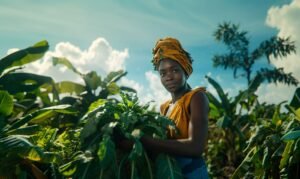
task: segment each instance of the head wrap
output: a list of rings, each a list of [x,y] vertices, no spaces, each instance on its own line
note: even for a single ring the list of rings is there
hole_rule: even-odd
[[[169,37],[165,37],[167,38],[160,39],[157,41],[155,46],[153,50],[153,58],[152,62],[154,65],[155,70],[157,70],[159,63],[162,59],[169,59],[177,61],[181,66],[189,77],[193,70],[192,67],[192,60],[188,52],[185,51],[182,47],[180,43],[177,39]]]

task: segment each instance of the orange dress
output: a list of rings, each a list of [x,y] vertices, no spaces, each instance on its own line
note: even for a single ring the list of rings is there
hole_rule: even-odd
[[[173,104],[172,105],[171,100],[166,101],[166,102],[161,105],[160,110],[161,114],[170,118],[175,124],[180,134],[176,134],[174,130],[170,129],[169,132],[169,137],[173,139],[179,139],[188,138],[188,132],[190,117],[190,104],[192,96],[196,93],[200,91],[206,92],[204,91],[206,91],[204,87],[201,87],[194,89],[185,94]],[[170,106],[172,106],[172,110],[171,108]]]

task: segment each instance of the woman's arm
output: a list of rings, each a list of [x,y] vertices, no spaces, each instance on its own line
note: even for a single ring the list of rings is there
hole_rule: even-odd
[[[193,95],[190,105],[191,118],[189,124],[188,135],[190,136],[186,139],[174,139],[164,140],[154,139],[145,135],[141,140],[146,149],[155,152],[163,152],[171,154],[187,156],[194,157],[201,157],[206,141],[208,129],[208,113],[209,109],[208,100],[206,96],[203,92],[198,92]]]

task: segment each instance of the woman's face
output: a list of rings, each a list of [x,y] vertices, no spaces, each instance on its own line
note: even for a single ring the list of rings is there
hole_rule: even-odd
[[[187,77],[183,69],[179,63],[173,60],[167,59],[163,59],[159,64],[158,69],[158,73],[159,71],[161,81],[166,90],[172,93],[174,93],[178,92],[184,88],[186,83]]]

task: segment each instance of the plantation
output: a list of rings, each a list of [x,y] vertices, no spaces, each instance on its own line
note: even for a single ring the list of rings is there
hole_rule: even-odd
[[[0,178],[173,178],[182,178],[181,172],[171,155],[161,154],[155,157],[151,152],[144,149],[140,140],[141,136],[146,135],[161,139],[166,139],[166,129],[174,124],[168,119],[160,115],[147,105],[141,105],[135,94],[135,90],[125,86],[119,86],[118,81],[127,73],[123,71],[110,72],[106,77],[101,77],[94,71],[82,73],[65,58],[61,57],[53,57],[53,69],[57,65],[63,65],[83,79],[84,84],[69,81],[55,82],[52,77],[20,72],[22,67],[43,57],[49,46],[47,41],[41,41],[30,47],[20,50],[0,59]],[[240,91],[238,95],[230,98],[213,78],[206,77],[209,83],[216,89],[218,96],[207,93],[210,101],[209,126],[209,137],[204,155],[211,178],[300,178],[300,91],[298,87],[291,102],[284,102],[277,104],[260,103],[255,93],[262,81],[281,82],[291,85],[298,85],[298,81],[290,74],[285,74],[279,69],[260,69],[255,76],[251,75],[252,64],[261,57],[280,56],[286,56],[294,51],[294,45],[287,39],[279,39],[273,38],[263,42],[252,53],[248,54],[248,40],[243,32],[239,32],[237,27],[225,23],[215,35],[218,40],[224,42],[229,48],[229,54],[214,57],[214,65],[233,69],[235,76],[238,69],[244,70],[248,84],[247,89]],[[134,144],[132,149],[126,150],[118,145],[124,139],[131,140]],[[235,56],[240,56],[244,62],[237,62]],[[250,64],[245,69],[242,64]]]

